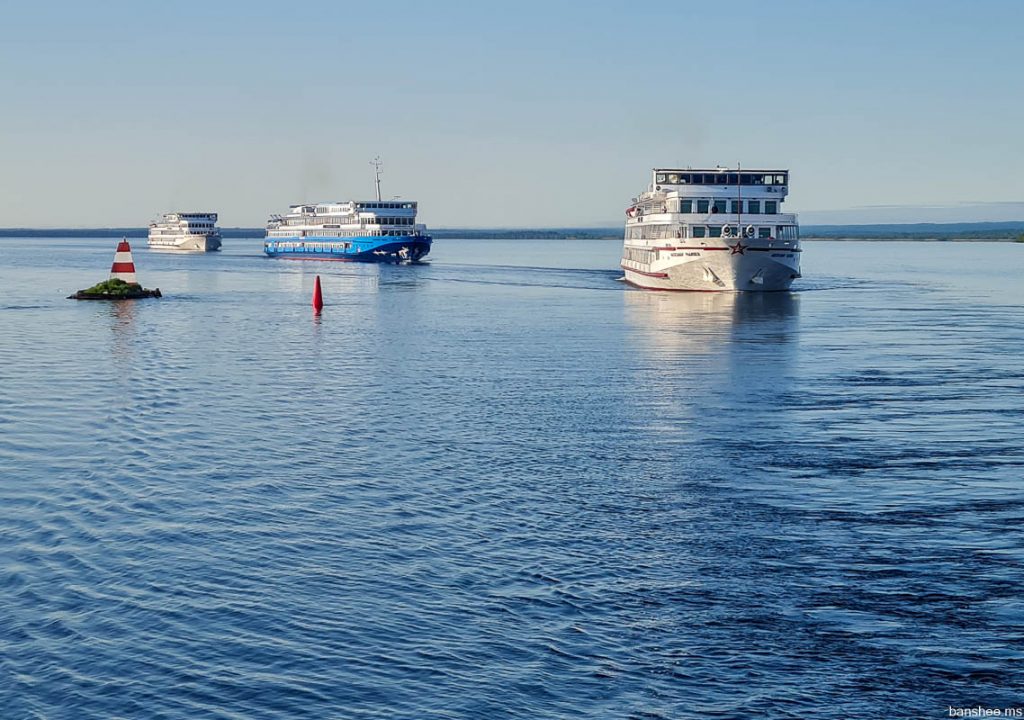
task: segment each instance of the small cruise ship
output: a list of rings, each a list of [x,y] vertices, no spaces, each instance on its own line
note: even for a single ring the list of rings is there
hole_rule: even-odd
[[[380,190],[380,161],[371,162],[376,168],[376,200],[358,201],[341,201],[294,205],[286,215],[272,215],[266,227],[264,251],[268,256],[285,258],[397,263],[419,262],[431,249],[432,239],[426,232],[425,226],[416,222],[417,202],[399,199],[382,200]]]
[[[651,185],[627,208],[622,266],[627,282],[646,289],[704,291],[775,291],[788,289],[800,273],[800,242],[796,215],[781,213],[781,206],[788,193],[789,174],[788,170],[750,170],[720,167],[712,169],[653,169]]]
[[[148,246],[153,249],[199,252],[217,251],[221,248],[221,234],[216,225],[218,218],[217,213],[208,213],[194,212],[190,213],[177,212],[164,214],[161,220],[149,225]]]

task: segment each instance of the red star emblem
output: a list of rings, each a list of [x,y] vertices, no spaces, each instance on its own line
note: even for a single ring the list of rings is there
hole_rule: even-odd
[[[746,248],[739,240],[735,245],[731,246],[731,254],[734,255],[738,254],[743,255]]]

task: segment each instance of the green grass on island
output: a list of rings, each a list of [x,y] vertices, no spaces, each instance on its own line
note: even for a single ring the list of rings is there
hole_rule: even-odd
[[[112,278],[101,282],[85,290],[79,291],[78,295],[102,296],[112,298],[135,298],[150,295],[159,292],[145,289],[138,283],[130,283],[118,278]]]
[[[121,279],[117,278],[112,278],[97,284],[81,292],[88,294],[102,294],[114,296],[126,296],[140,293],[144,290],[139,283],[128,283]]]

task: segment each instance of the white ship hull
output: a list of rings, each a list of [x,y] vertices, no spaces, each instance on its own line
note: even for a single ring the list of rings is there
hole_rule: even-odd
[[[627,282],[641,288],[659,290],[692,291],[779,291],[789,289],[794,279],[800,278],[799,259],[800,248],[768,247],[768,242],[752,240],[749,246],[737,243],[732,246],[706,247],[665,247],[656,249],[660,258],[648,264],[623,259],[621,266]]]
[[[167,250],[193,252],[207,252],[219,250],[222,243],[219,235],[191,235],[187,236],[149,238],[148,245],[153,250]]]

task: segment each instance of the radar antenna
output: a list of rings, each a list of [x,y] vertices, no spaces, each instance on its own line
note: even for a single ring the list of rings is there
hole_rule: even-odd
[[[380,179],[382,164],[381,158],[378,156],[370,163],[375,169],[376,196],[378,201],[381,201]]]

